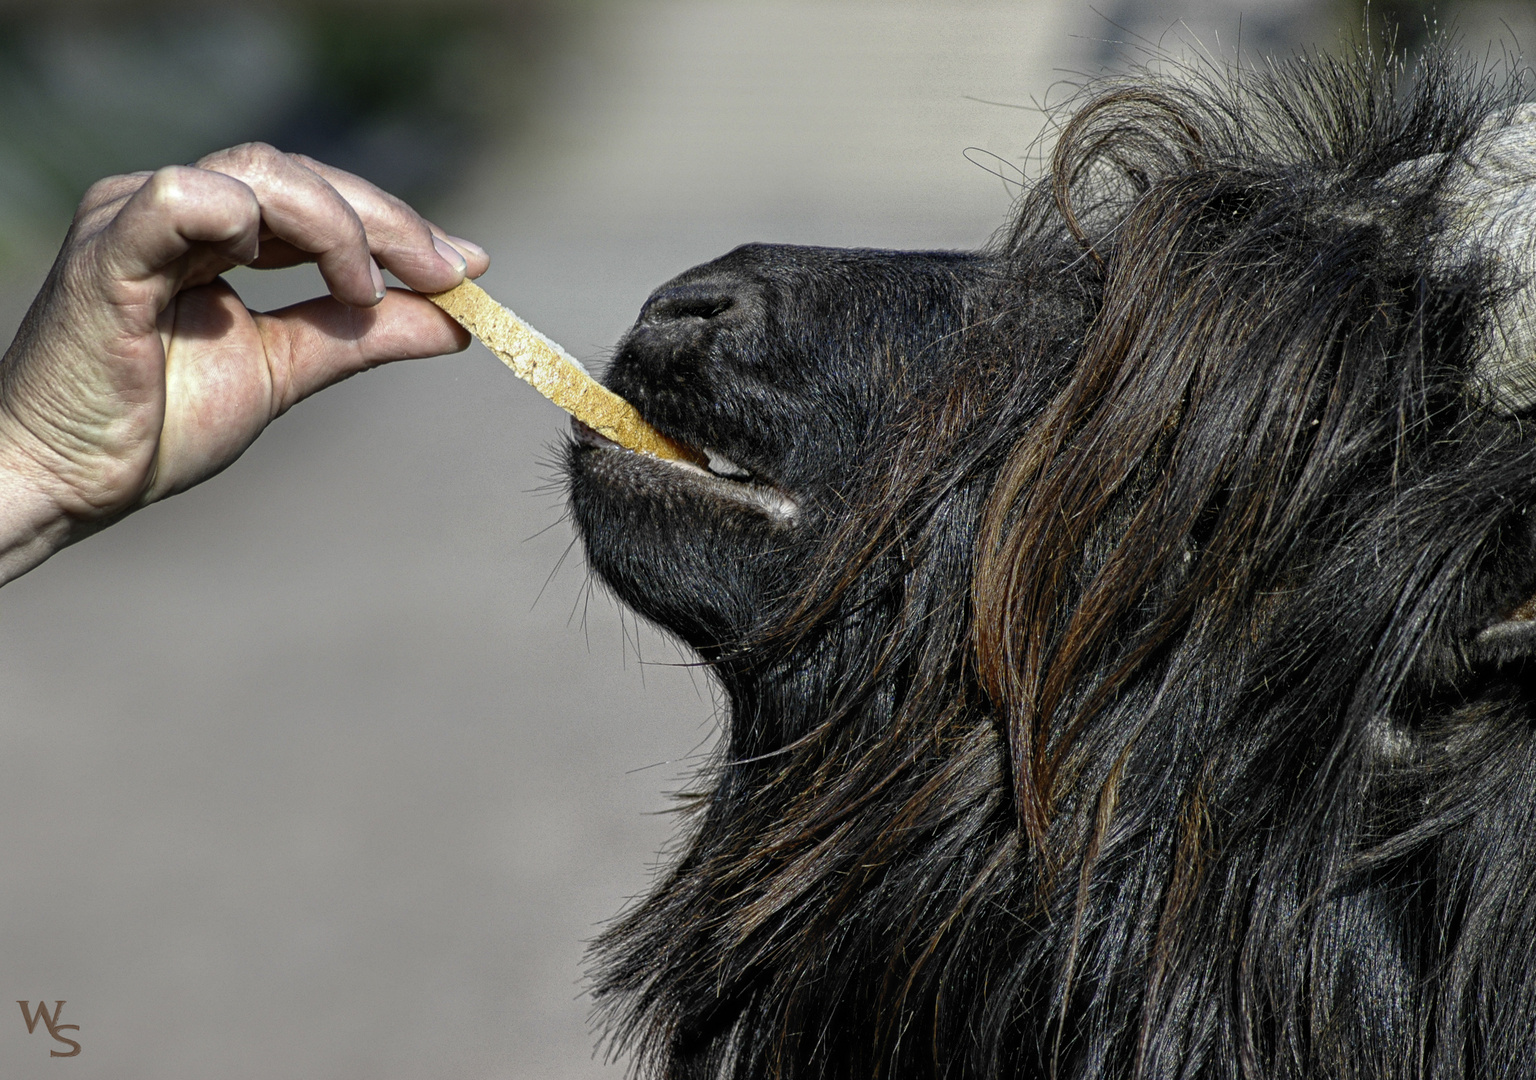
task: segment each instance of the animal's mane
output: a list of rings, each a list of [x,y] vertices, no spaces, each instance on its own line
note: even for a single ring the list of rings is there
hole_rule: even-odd
[[[990,253],[999,271],[956,340],[893,365],[888,390],[896,413],[847,493],[850,509],[809,570],[717,666],[730,703],[729,729],[676,866],[599,944],[599,998],[618,1041],[666,1076],[1314,1076],[1526,1075],[1536,1019],[1536,979],[1527,969],[1536,912],[1520,868],[1536,865],[1535,741],[1508,687],[1462,697],[1476,614],[1529,595],[1529,523],[1517,509],[1536,501],[1536,449],[1469,382],[1502,280],[1478,258],[1445,259],[1447,172],[1481,125],[1512,107],[1520,91],[1433,56],[1414,73],[1364,54],[1239,72],[1126,79],[1088,92],[1062,128],[1047,175],[1031,185]]]

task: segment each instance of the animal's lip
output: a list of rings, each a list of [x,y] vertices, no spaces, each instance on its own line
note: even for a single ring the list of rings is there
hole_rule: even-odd
[[[573,416],[571,423],[572,436],[579,445],[595,450],[629,455],[643,467],[665,468],[709,494],[760,513],[776,524],[793,526],[800,518],[800,505],[793,495],[771,481],[755,475],[718,451],[687,442],[666,431],[668,436],[694,450],[708,463],[707,467],[688,462],[636,452],[604,436]]]

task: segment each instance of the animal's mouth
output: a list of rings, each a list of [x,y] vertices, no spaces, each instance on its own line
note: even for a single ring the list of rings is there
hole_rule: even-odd
[[[581,446],[600,452],[627,455],[630,464],[643,472],[661,469],[669,479],[680,480],[707,496],[722,500],[761,514],[776,525],[789,526],[797,523],[801,513],[799,502],[794,496],[770,479],[757,474],[716,450],[691,443],[668,431],[664,434],[694,451],[697,459],[704,464],[664,458],[632,450],[604,436],[573,416],[571,424],[573,438]]]

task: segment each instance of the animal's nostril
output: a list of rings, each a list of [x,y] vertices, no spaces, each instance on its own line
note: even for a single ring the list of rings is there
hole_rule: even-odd
[[[730,310],[737,302],[733,294],[718,287],[679,286],[665,289],[652,296],[641,313],[641,320],[646,323],[655,324],[693,319],[702,320],[714,319]]]

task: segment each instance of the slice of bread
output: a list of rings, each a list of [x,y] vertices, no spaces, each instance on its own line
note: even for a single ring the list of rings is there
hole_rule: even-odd
[[[602,436],[628,449],[666,459],[704,464],[700,453],[667,437],[648,424],[630,404],[595,381],[579,361],[484,292],[478,285],[467,279],[452,290],[427,296],[480,340],[513,371],[557,405]]]

